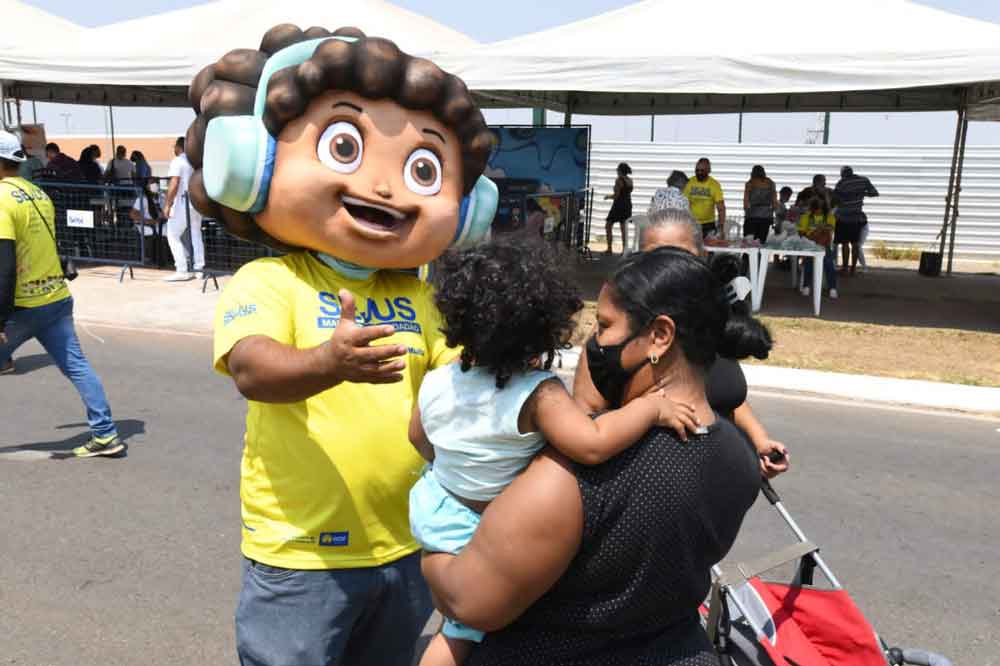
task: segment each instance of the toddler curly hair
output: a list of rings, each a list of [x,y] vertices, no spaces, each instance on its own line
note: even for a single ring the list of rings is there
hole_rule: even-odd
[[[534,240],[514,239],[493,241],[462,251],[451,251],[439,259],[435,301],[445,321],[443,331],[450,346],[462,346],[461,361],[463,372],[475,366],[484,368],[496,376],[497,387],[502,389],[512,375],[536,367],[550,369],[556,350],[569,348],[569,341],[575,326],[575,316],[583,306],[580,292],[566,268],[567,264],[560,252],[545,243]]]

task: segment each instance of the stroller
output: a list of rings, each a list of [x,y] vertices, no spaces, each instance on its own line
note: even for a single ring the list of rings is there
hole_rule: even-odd
[[[724,666],[951,666],[951,662],[942,656],[921,650],[891,648],[877,635],[820,556],[818,547],[809,541],[784,507],[778,495],[765,479],[761,490],[798,539],[798,543],[756,560],[713,568],[713,582],[709,601],[701,608],[706,630]],[[798,565],[793,580],[788,585],[762,581],[760,574],[797,559]],[[814,572],[818,568],[829,582],[829,590],[813,587]]]

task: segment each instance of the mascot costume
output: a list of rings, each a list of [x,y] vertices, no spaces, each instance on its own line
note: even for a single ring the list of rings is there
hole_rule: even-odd
[[[496,209],[497,187],[482,175],[493,139],[463,82],[424,59],[408,56],[388,40],[368,37],[353,27],[335,31],[280,25],[267,32],[258,50],[234,50],[200,72],[191,83],[190,99],[197,116],[186,136],[187,153],[194,168],[189,194],[199,211],[222,222],[231,234],[278,249],[283,256],[252,261],[237,272],[224,291],[215,317],[214,368],[232,378],[249,403],[241,471],[243,582],[236,618],[237,647],[242,665],[407,664],[433,607],[420,573],[419,548],[408,530],[407,497],[424,463],[408,441],[407,426],[423,374],[458,357],[446,344],[429,287],[415,277],[415,268],[430,263],[450,247],[470,245],[486,237]]]

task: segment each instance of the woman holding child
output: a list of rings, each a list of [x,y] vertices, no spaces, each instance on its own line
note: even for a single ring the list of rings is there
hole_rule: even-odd
[[[771,340],[758,320],[732,313],[720,282],[704,262],[682,250],[663,248],[629,257],[602,288],[597,305],[598,330],[586,346],[587,363],[595,387],[614,410],[592,422],[581,421],[552,380],[542,379],[520,404],[512,434],[542,433],[551,444],[487,504],[466,546],[449,552],[432,552],[424,556],[423,571],[441,610],[455,622],[488,632],[478,643],[426,655],[423,663],[515,664],[666,664],[690,666],[718,663],[700,624],[697,609],[710,587],[710,567],[726,555],[759,488],[760,473],[756,454],[730,422],[715,415],[705,396],[705,374],[716,358],[767,357]],[[481,270],[500,262],[480,255],[463,277],[469,290],[486,281],[494,297],[474,310],[439,303],[449,336],[457,317],[469,319],[462,366],[469,372],[478,367],[476,349],[490,349],[491,332],[517,318],[525,285],[503,284],[506,271]],[[549,338],[548,346],[534,347],[507,378],[518,386],[520,377],[541,370],[564,338]],[[629,443],[601,436],[603,420],[611,418],[630,430]],[[555,424],[548,412],[555,402],[571,427]],[[545,273],[544,266],[531,264],[532,256],[522,256],[523,271]]]

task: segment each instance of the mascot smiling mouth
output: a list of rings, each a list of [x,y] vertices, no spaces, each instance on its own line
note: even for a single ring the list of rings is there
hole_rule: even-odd
[[[380,232],[389,232],[398,231],[404,225],[412,221],[415,214],[406,212],[381,204],[377,204],[355,197],[345,195],[340,197],[342,205],[358,225],[364,228]]]

